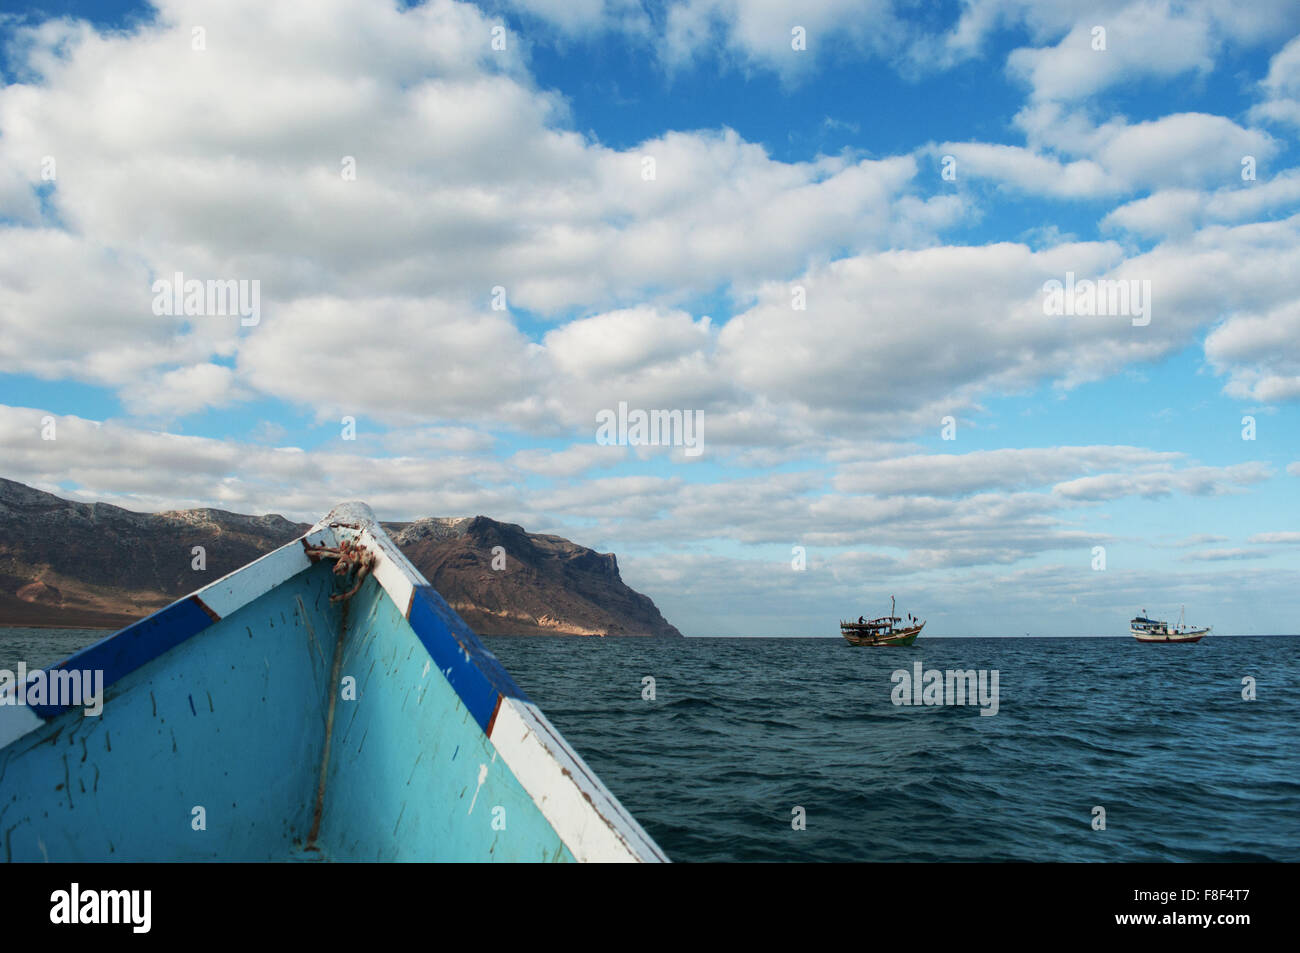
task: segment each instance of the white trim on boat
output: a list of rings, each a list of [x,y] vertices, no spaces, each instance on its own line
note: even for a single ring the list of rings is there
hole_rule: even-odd
[[[533,704],[516,687],[491,654],[436,595],[436,611],[445,613],[435,627],[440,651],[455,650],[449,667],[441,669],[468,708],[475,713],[495,750],[575,858],[581,861],[668,861],[666,856]],[[418,589],[423,591],[422,616],[427,622],[430,585],[383,530],[367,504],[342,503],[304,535],[187,596],[108,639],[151,621],[185,639],[202,632],[208,625],[230,615],[309,568],[315,559],[307,554],[306,546],[336,548],[343,539],[356,539],[375,556],[372,575],[409,621]],[[0,705],[0,749],[48,723],[28,706]],[[172,646],[155,646],[131,660],[131,668],[144,664]],[[423,640],[431,633],[416,631]]]
[[[503,698],[490,735],[494,746],[577,861],[667,861],[667,857],[563,739],[536,706],[529,702]]]
[[[501,697],[487,733],[498,754],[578,861],[667,861],[667,857],[565,741],[535,705],[523,697]],[[372,574],[396,604],[408,615],[416,587],[430,585],[384,531],[366,504],[348,503],[335,508],[315,529],[330,529],[340,536],[355,536],[378,557]]]

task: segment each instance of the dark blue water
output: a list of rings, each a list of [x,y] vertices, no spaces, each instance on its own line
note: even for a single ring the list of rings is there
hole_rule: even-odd
[[[921,639],[911,648],[855,649],[838,640],[487,638],[486,644],[613,792],[675,861],[772,860],[902,861],[911,860],[1300,860],[1300,637],[1211,637],[1195,645],[1142,645],[1130,639]],[[979,707],[899,707],[891,702],[891,672],[920,660],[925,668],[998,670],[999,711],[982,717]],[[49,664],[108,633],[0,628],[0,668]],[[1242,700],[1242,678],[1255,678],[1257,701]],[[642,700],[644,676],[655,678],[655,701]],[[1093,830],[1093,808],[1105,808],[1106,830]],[[806,812],[806,830],[791,828],[794,807]]]
[[[711,639],[675,641],[499,637],[483,640],[602,779],[675,861],[776,860],[894,861],[995,860],[1085,861],[1300,860],[1300,638],[1211,637],[1195,645],[1142,645],[1131,639],[920,639],[912,648],[855,649],[836,639]],[[898,707],[891,703],[891,672],[920,660],[925,668],[999,670],[999,713],[981,717],[978,707]],[[642,677],[655,677],[656,701],[642,700]],[[1256,679],[1257,701],[1242,700],[1244,676]],[[807,830],[792,830],[792,808],[806,810]],[[1106,830],[1093,830],[1093,807],[1105,808]]]
[[[53,664],[91,644],[113,634],[113,630],[91,629],[70,629],[0,626],[0,669],[14,672],[20,660],[25,663],[29,671]]]

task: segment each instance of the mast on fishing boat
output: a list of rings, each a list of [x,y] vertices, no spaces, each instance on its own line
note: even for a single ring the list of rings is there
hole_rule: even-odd
[[[1181,606],[1179,622],[1175,628],[1167,622],[1148,618],[1145,610],[1130,622],[1130,632],[1139,642],[1154,643],[1195,643],[1212,631],[1210,627],[1189,627],[1185,622],[1185,606]]]
[[[841,621],[841,635],[852,645],[911,645],[925,624],[923,620],[909,618],[910,625],[903,627],[895,626],[903,621],[896,613],[896,598],[891,594],[891,609],[888,616],[867,620],[860,616],[858,622]]]

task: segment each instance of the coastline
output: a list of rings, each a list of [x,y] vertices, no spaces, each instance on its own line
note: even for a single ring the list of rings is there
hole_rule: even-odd
[[[102,625],[59,625],[44,623],[20,623],[0,622],[0,630],[7,629],[42,629],[65,630],[75,630],[118,631],[126,626]]]

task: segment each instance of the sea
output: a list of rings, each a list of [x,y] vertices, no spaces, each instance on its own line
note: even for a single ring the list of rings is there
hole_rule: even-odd
[[[604,639],[551,637],[493,637],[482,640],[594,771],[674,861],[1084,861],[1300,861],[1300,636],[1211,636],[1194,645],[1143,645],[1130,638],[921,638],[912,647],[852,648],[839,639],[789,638]],[[0,628],[0,668],[47,665],[108,634],[102,631]],[[924,685],[931,669],[944,676],[929,700],[951,702],[945,672],[983,672],[985,693],[956,704],[930,704],[901,677],[914,678],[919,662]]]

